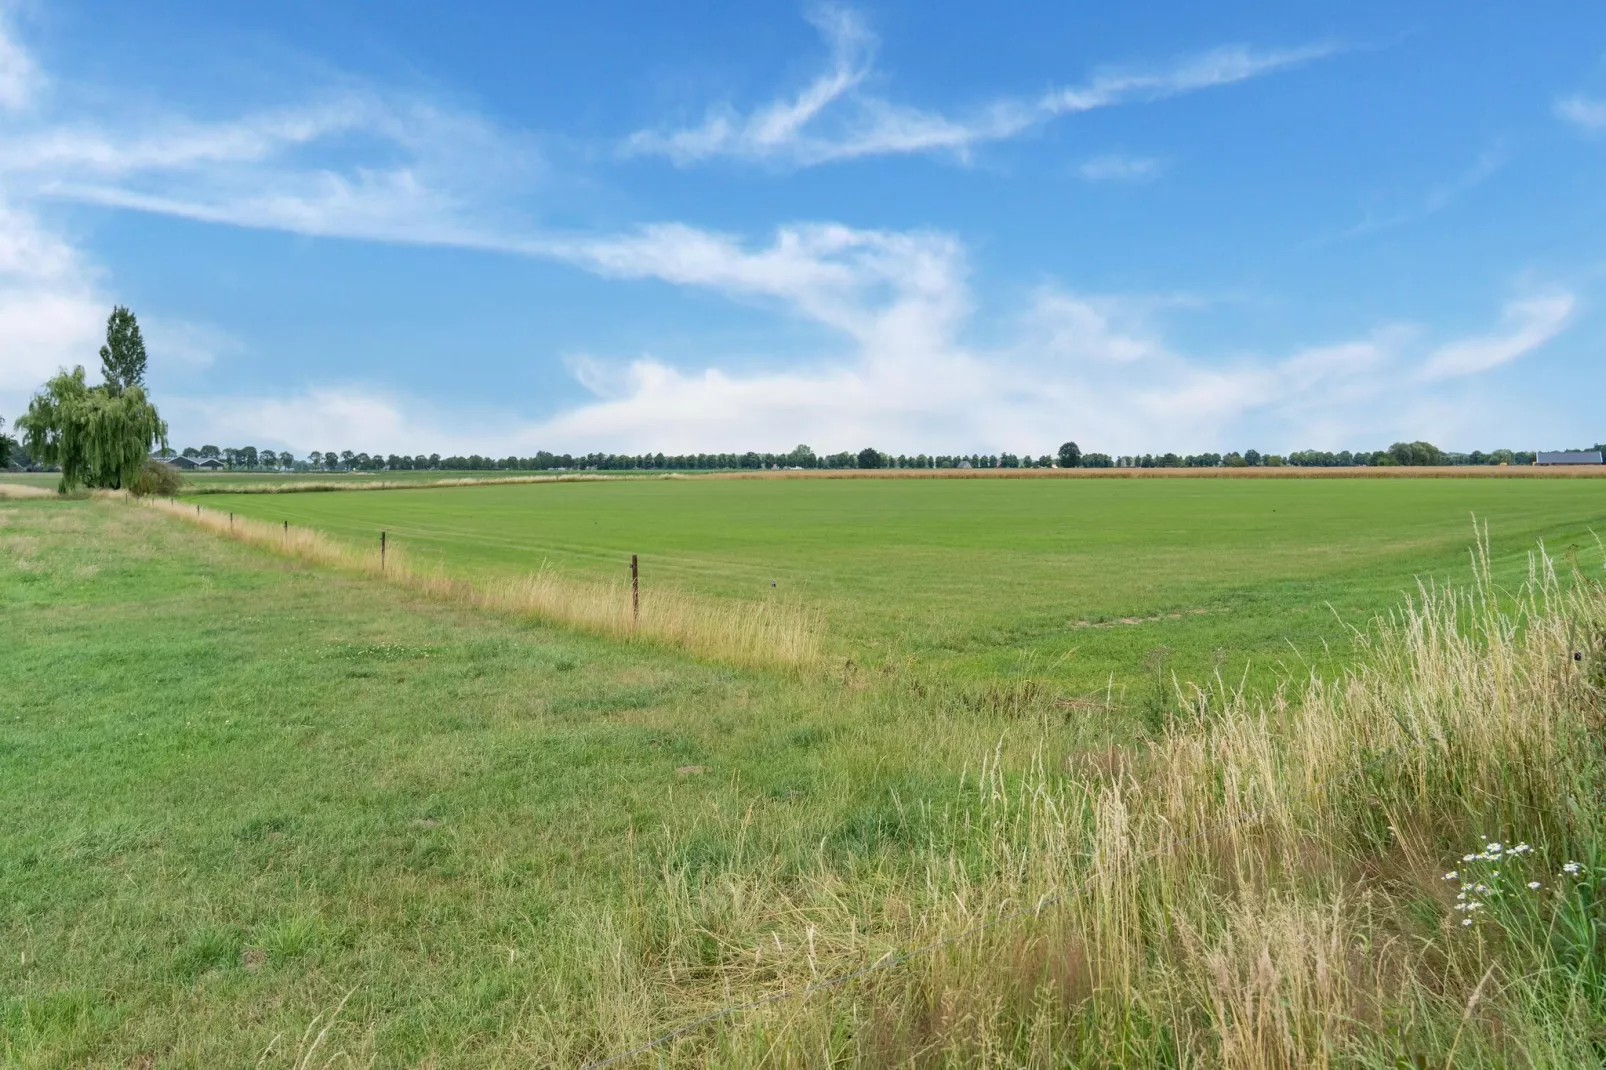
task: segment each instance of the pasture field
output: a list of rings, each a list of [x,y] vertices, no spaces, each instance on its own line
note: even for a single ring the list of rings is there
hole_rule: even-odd
[[[415,597],[386,585],[283,562],[134,506],[80,501],[0,503],[0,601],[7,627],[0,654],[0,811],[0,1064],[28,1066],[238,1066],[323,1066],[339,1051],[386,1066],[563,1065],[580,1052],[634,1038],[620,1027],[648,1019],[593,1005],[600,998],[646,999],[640,1014],[674,1012],[655,976],[632,995],[608,980],[625,939],[633,973],[659,959],[709,954],[690,929],[655,948],[689,904],[663,886],[665,867],[715,871],[739,860],[802,873],[820,856],[846,861],[910,835],[895,799],[931,796],[995,746],[1001,723],[982,719],[941,739],[911,737],[892,701],[760,674],[735,672]],[[334,1012],[350,992],[333,1039],[305,1065],[307,1024]]]
[[[982,680],[1025,677],[1051,680],[1074,700],[1150,705],[1177,680],[1271,683],[1315,669],[1328,674],[1350,656],[1351,631],[1425,582],[1465,577],[1475,516],[1489,527],[1500,582],[1521,580],[1529,551],[1540,540],[1562,557],[1596,549],[1593,531],[1606,531],[1606,484],[1595,480],[1141,479],[739,479],[636,480],[324,494],[206,496],[205,507],[320,530],[357,545],[372,545],[382,529],[415,560],[437,562],[451,573],[482,578],[552,567],[563,574],[603,582],[622,581],[632,552],[640,555],[645,585],[729,599],[794,598],[821,614],[824,646],[838,660]]]
[[[1596,551],[1525,592],[1500,594],[1466,567],[1455,578],[1474,587],[1370,628],[1354,674],[1292,690],[1285,706],[1224,700],[1156,722],[1034,698],[994,705],[907,673],[741,669],[428,597],[353,569],[316,567],[207,532],[159,511],[106,498],[0,502],[0,813],[0,1063],[24,1067],[464,1067],[591,1065],[687,1026],[658,1047],[610,1066],[1332,1067],[1594,1065],[1606,1049],[1605,774],[1598,736],[1606,719],[1606,616]],[[898,530],[967,556],[978,539],[932,500]],[[1394,551],[1440,545],[1448,570],[1457,535],[1397,499]],[[1547,531],[1581,529],[1578,500],[1520,500],[1497,515]],[[721,499],[727,549],[774,523],[754,499]],[[721,525],[659,504],[656,528],[690,543]],[[1449,868],[1496,883],[1475,917],[1459,913]],[[1040,511],[1014,505],[1026,535],[997,553],[1050,555]],[[628,513],[616,499],[574,496],[568,521]],[[1487,840],[1525,847],[1494,862],[1455,861]],[[886,505],[849,497],[830,506],[836,515],[883,517]],[[701,1016],[764,996],[777,1000],[696,1026]],[[1325,552],[1371,561],[1354,537]],[[793,544],[799,564],[831,542]],[[1239,533],[1281,529],[1266,513]],[[517,513],[530,501],[484,488]],[[1142,541],[1130,525],[1111,549]]]

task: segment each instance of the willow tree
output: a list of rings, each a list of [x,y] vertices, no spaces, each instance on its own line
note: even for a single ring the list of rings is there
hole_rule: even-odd
[[[117,489],[132,487],[156,443],[167,446],[167,427],[140,385],[87,386],[82,365],[49,380],[32,400],[27,414],[17,419],[17,427],[24,435],[24,448],[36,461],[59,466],[62,474],[59,489],[64,493],[79,486]]]

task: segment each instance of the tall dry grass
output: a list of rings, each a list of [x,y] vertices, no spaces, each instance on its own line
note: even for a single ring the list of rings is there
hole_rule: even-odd
[[[990,755],[947,804],[910,805],[914,843],[845,860],[822,847],[807,873],[766,865],[764,845],[750,845],[720,870],[668,865],[632,915],[590,934],[575,961],[596,962],[589,1031],[553,1037],[550,1058],[580,1063],[629,1049],[723,1004],[801,992],[700,1026],[620,1065],[1057,1067],[1070,1065],[1277,1068],[1345,1066],[1596,1066],[1606,1059],[1606,902],[1599,888],[1606,833],[1606,600],[1594,578],[1562,577],[1541,553],[1521,591],[1497,589],[1482,557],[1467,589],[1427,589],[1367,633],[1360,665],[1335,681],[1311,680],[1290,697],[1255,703],[1220,687],[1198,693],[1189,709],[1151,743],[1017,769]],[[1445,874],[1487,838],[1531,843],[1536,891],[1519,884],[1466,927]],[[808,986],[879,963],[892,965],[818,991]],[[1564,860],[1584,861],[1582,877],[1559,877]],[[948,941],[904,961],[901,952]]]
[[[375,577],[441,600],[563,624],[616,639],[659,643],[683,649],[696,655],[734,664],[792,668],[810,665],[818,656],[820,623],[816,615],[800,604],[776,600],[756,602],[720,601],[657,586],[639,592],[639,614],[633,610],[629,585],[587,583],[547,569],[517,578],[471,582],[410,560],[404,545],[390,539],[382,557],[379,545],[359,549],[312,529],[275,524],[166,499],[134,499],[145,506],[226,537],[305,562]]]
[[[0,499],[29,499],[52,498],[59,497],[58,492],[54,489],[24,484],[8,483],[0,483]]]

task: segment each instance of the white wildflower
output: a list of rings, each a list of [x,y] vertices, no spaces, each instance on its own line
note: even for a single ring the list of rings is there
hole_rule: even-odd
[[[1462,924],[1464,927],[1472,925],[1474,919],[1468,918],[1463,919]]]
[[[1527,887],[1530,889],[1535,890],[1541,888],[1541,882],[1537,881],[1529,881]]]
[[[1580,864],[1574,861],[1569,861],[1564,863],[1563,870],[1566,874],[1574,875],[1580,872],[1582,868]]]
[[[1443,877],[1444,880],[1453,880],[1458,878],[1458,871],[1453,870],[1445,873]]]

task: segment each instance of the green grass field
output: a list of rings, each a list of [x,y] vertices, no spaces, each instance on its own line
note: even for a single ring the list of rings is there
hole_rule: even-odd
[[[791,872],[899,844],[908,833],[893,798],[953,794],[959,769],[996,744],[997,721],[941,739],[912,737],[886,704],[758,673],[733,672],[421,599],[381,584],[287,564],[134,507],[75,501],[0,505],[0,602],[7,624],[0,655],[0,807],[6,815],[0,866],[0,1065],[250,1066],[271,1047],[270,1066],[294,1066],[302,1029],[354,991],[337,1041],[322,1054],[384,1052],[382,1066],[554,1065],[583,1046],[624,1043],[595,1031],[611,939],[663,928],[676,904],[654,898],[665,866],[719,867],[746,852]],[[662,947],[648,957],[704,954],[695,948]]]
[[[485,576],[552,566],[577,576],[621,579],[632,553],[640,554],[645,582],[730,598],[793,596],[822,610],[830,651],[861,664],[913,664],[973,678],[1046,675],[1077,694],[1103,694],[1111,684],[1131,702],[1152,692],[1156,667],[1185,680],[1205,681],[1213,672],[1262,684],[1315,667],[1325,673],[1348,656],[1349,632],[1414,589],[1418,580],[1464,582],[1475,517],[1489,526],[1501,578],[1518,580],[1537,541],[1564,555],[1596,546],[1592,531],[1606,529],[1606,485],[1592,480],[701,480],[690,479],[319,494],[206,496],[205,507],[320,529],[358,544],[377,540],[381,528],[413,555],[464,575]]]
[[[1093,653],[1136,679],[1149,644],[1173,643],[1206,666],[1216,644],[1268,664],[1288,637],[1318,644],[1324,616],[1298,598],[1331,592],[1343,612],[1390,607],[1417,572],[1469,581],[1470,511],[1490,519],[1502,576],[1514,580],[1536,535],[1598,577],[1592,481],[923,483],[879,481],[609,483],[239,497],[238,510],[320,524],[355,541],[383,525],[467,574],[496,576],[537,551],[580,575],[606,577],[642,542],[649,573],[721,598],[762,596],[772,576],[825,609],[839,652],[929,663],[932,674],[738,669],[651,644],[610,641],[233,542],[151,509],[108,499],[0,501],[0,813],[0,1065],[24,1067],[581,1067],[730,1004],[805,987],[1054,897],[1055,908],[859,981],[736,1014],[616,1066],[1209,1066],[1588,1065],[1606,1046],[1606,896],[1552,878],[1566,858],[1606,872],[1599,821],[1606,780],[1593,739],[1606,707],[1606,609],[1593,586],[1533,618],[1536,646],[1476,630],[1442,602],[1419,632],[1383,634],[1364,687],[1310,691],[1274,718],[1232,702],[1160,721],[1029,696],[1019,703],[977,703],[973,682],[993,666],[1074,675]],[[1443,873],[1481,835],[1534,842],[1544,896],[1501,903],[1464,936]],[[1204,606],[1228,612],[1098,629],[1064,621]]]

